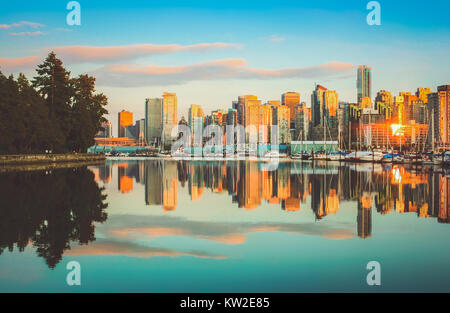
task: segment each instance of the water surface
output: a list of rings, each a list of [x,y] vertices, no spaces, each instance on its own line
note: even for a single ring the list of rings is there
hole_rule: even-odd
[[[0,173],[0,291],[51,292],[107,292],[111,291],[140,292],[255,292],[402,291],[450,292],[450,250],[449,176],[441,171],[425,171],[395,166],[318,163],[283,162],[267,170],[267,164],[253,161],[108,160],[104,165],[46,171],[28,171]],[[366,264],[373,259],[381,264],[381,286],[368,286],[366,282]],[[82,286],[67,286],[67,263],[73,260],[80,262],[82,274]]]

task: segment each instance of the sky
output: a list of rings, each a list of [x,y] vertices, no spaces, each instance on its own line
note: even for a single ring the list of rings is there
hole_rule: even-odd
[[[81,25],[67,25],[66,18],[70,11],[66,7],[69,1],[11,1],[3,2],[0,14],[0,70],[5,74],[24,73],[30,78],[36,75],[34,70],[53,49],[73,76],[86,73],[97,77],[97,91],[105,94],[109,100],[108,111],[115,133],[118,112],[122,110],[132,111],[135,119],[143,118],[145,98],[161,97],[164,91],[178,93],[179,117],[186,116],[190,104],[201,104],[207,114],[213,109],[227,109],[239,95],[255,94],[264,102],[268,100],[280,100],[282,92],[300,91],[301,99],[309,105],[315,82],[338,92],[340,101],[356,102],[356,67],[363,64],[372,67],[372,98],[381,88],[397,94],[401,91],[413,92],[419,87],[429,87],[435,90],[438,85],[449,84],[450,60],[450,20],[448,16],[450,2],[446,0],[415,1],[393,0],[378,1],[380,6],[381,25],[368,25],[367,16],[372,10],[367,9],[368,0],[325,1],[245,1],[199,1],[164,0],[156,1],[102,1],[98,0],[80,1]]]

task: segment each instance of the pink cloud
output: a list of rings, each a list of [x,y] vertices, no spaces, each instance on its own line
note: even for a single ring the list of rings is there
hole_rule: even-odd
[[[239,48],[239,44],[235,44],[216,42],[218,43],[204,43],[184,46],[177,44],[162,45],[150,44],[141,44],[122,46],[109,46],[105,47],[91,46],[63,46],[51,48],[53,51],[67,62],[102,62],[128,60],[159,54],[166,54],[184,51],[201,52],[215,49],[232,48]]]
[[[8,29],[12,28],[25,26],[33,28],[45,27],[45,25],[39,23],[26,21],[21,21],[21,22],[10,24],[0,24],[0,29]]]
[[[29,57],[9,58],[4,58],[0,57],[0,70],[5,70],[8,72],[14,72],[20,70],[26,69],[30,69],[34,68],[34,66],[38,64],[40,60],[37,56],[27,56]]]
[[[9,33],[9,35],[14,36],[35,36],[44,35],[44,33],[40,31],[35,31],[37,32],[25,32],[13,33]]]
[[[337,78],[354,70],[354,65],[350,63],[339,62],[335,61],[314,66],[296,68],[274,69],[262,69],[249,67],[244,59],[224,59],[183,66],[164,66],[141,64],[140,63],[107,65],[93,72],[98,79],[99,84],[114,86],[130,87],[135,86],[180,84],[192,81],[220,79],[268,79],[291,78]]]

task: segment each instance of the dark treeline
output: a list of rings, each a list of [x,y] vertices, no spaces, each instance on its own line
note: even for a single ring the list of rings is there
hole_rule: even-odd
[[[33,247],[38,255],[44,258],[49,268],[54,268],[62,258],[65,251],[70,249],[72,244],[86,245],[95,240],[95,223],[103,223],[108,218],[105,211],[107,207],[106,196],[94,180],[94,174],[85,167],[68,169],[58,169],[49,174],[44,171],[26,172],[0,173],[0,196],[2,200],[0,207],[0,256],[6,249],[13,252],[15,245],[19,251],[23,251],[28,246]]]
[[[107,97],[101,93],[95,93],[95,78],[87,75],[81,75],[76,78],[71,78],[70,73],[63,66],[62,62],[52,51],[44,61],[36,70],[37,74],[31,82],[22,73],[15,79],[11,74],[8,78],[0,72],[0,154],[27,153],[43,153],[47,150],[54,153],[79,152],[86,152],[87,148],[94,144],[94,136],[101,128],[101,123],[105,121],[104,115],[108,113],[105,108],[107,104]]]

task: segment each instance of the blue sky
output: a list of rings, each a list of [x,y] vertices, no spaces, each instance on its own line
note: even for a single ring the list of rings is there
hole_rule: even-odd
[[[179,116],[186,114],[188,106],[194,103],[202,105],[206,111],[218,108],[228,108],[240,94],[256,94],[263,100],[280,99],[281,93],[288,91],[299,91],[303,101],[310,102],[310,96],[316,82],[336,90],[343,101],[356,101],[356,65],[365,64],[373,67],[373,90],[387,89],[396,94],[400,91],[413,91],[420,86],[436,89],[437,85],[448,83],[450,64],[450,23],[448,17],[450,6],[449,1],[381,1],[381,26],[369,26],[366,22],[368,0],[334,1],[90,1],[81,1],[81,26],[66,25],[67,1],[10,1],[3,3],[0,13],[0,69],[6,74],[22,71],[31,77],[33,68],[53,48],[74,75],[87,72],[97,77],[97,89],[109,96],[111,119],[115,125],[116,113],[122,109],[133,110],[136,118],[143,117],[145,97],[159,97],[163,91],[177,92],[179,101]],[[83,46],[84,51],[74,50],[72,46]],[[97,47],[107,47],[96,54]],[[113,56],[103,57],[112,50]],[[117,51],[117,46],[126,48]]]

